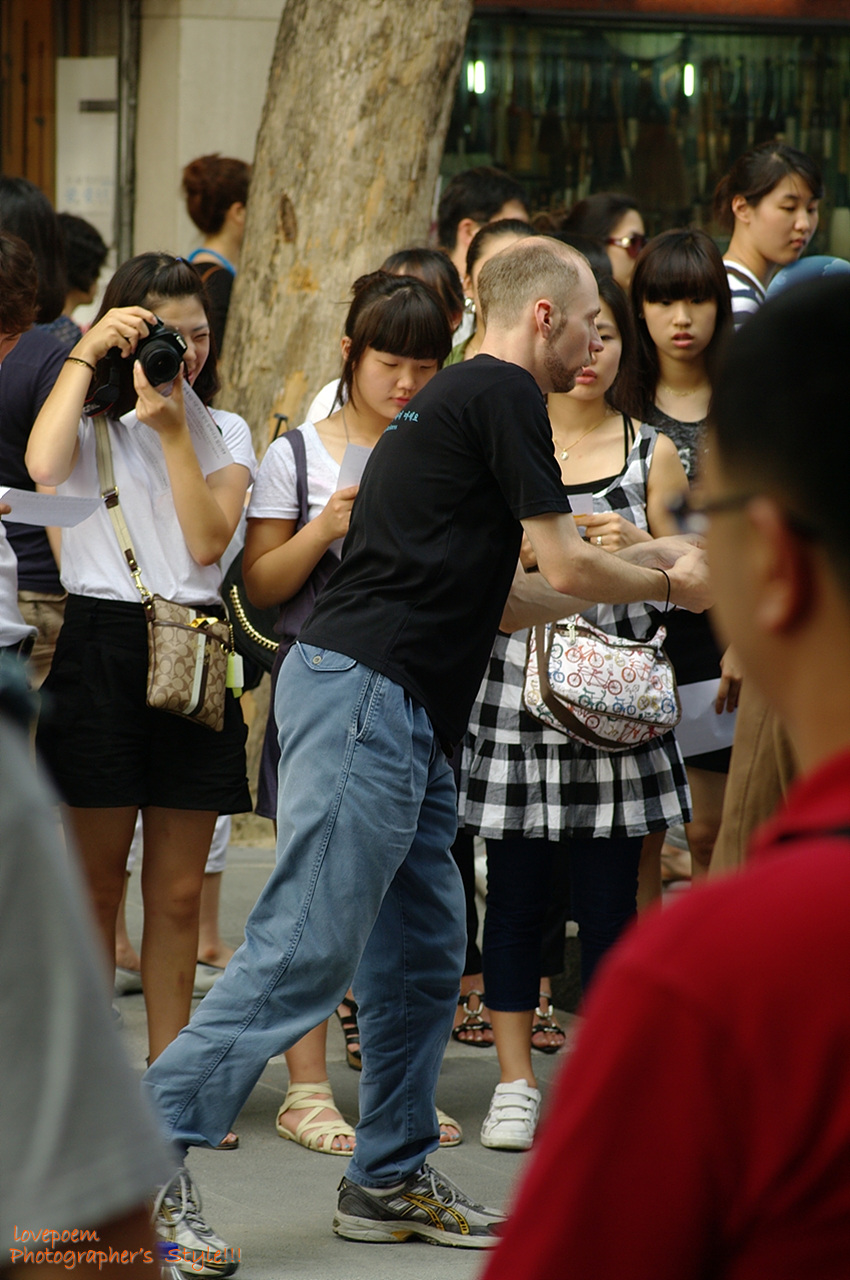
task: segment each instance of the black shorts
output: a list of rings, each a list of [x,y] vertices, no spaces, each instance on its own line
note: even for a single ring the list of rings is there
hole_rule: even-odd
[[[146,622],[142,605],[70,595],[51,670],[42,688],[43,703],[36,743],[65,802],[74,807],[154,806],[228,814],[250,811],[251,801],[246,777],[245,744],[247,734],[238,700],[227,691],[224,728],[218,733],[175,714],[146,706],[147,644]]]

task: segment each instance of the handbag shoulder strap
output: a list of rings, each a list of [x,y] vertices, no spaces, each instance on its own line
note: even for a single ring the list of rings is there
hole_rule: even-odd
[[[145,605],[152,599],[152,595],[141,579],[141,571],[135,556],[128,528],[119,504],[119,491],[115,484],[111,444],[106,416],[99,416],[94,421],[98,478],[103,498],[118,542],[136,586]]]
[[[296,494],[299,510],[296,526],[296,532],[308,523],[309,511],[306,450],[303,433],[295,428],[283,434],[282,438],[286,440],[292,449],[294,455],[296,474]]]

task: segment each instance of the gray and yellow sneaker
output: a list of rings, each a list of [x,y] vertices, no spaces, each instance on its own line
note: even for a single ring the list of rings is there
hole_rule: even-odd
[[[346,1239],[380,1243],[404,1242],[412,1238],[450,1247],[487,1248],[498,1243],[496,1230],[505,1217],[502,1213],[473,1202],[445,1176],[426,1164],[390,1194],[382,1194],[343,1178],[339,1186],[338,1208],[333,1220],[333,1230]]]
[[[202,1217],[200,1195],[193,1183],[187,1168],[182,1166],[171,1181],[161,1188],[154,1202],[153,1225],[158,1241],[160,1261],[163,1268],[175,1268],[185,1276],[196,1277],[229,1277],[238,1269],[239,1253],[215,1234]]]

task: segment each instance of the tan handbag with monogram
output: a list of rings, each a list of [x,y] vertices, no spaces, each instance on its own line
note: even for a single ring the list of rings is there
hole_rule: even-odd
[[[176,714],[216,731],[223,729],[227,681],[228,659],[233,649],[232,634],[228,622],[208,614],[208,609],[180,604],[151,593],[144,585],[120,505],[115,484],[107,422],[101,419],[95,422],[98,473],[102,493],[118,540],[144,606],[148,632],[148,671],[146,701],[148,706]]]

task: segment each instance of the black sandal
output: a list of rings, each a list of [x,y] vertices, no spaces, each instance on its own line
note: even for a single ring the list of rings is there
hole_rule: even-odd
[[[362,1068],[361,1051],[359,1047],[355,1049],[351,1047],[354,1043],[359,1046],[360,1037],[357,1019],[358,1007],[357,1003],[352,999],[344,997],[335,1011],[344,1034],[346,1046],[346,1057],[349,1067],[360,1072]],[[344,1016],[340,1014],[339,1009],[343,1005],[349,1012]]]
[[[481,1016],[481,1009],[485,1007],[484,993],[476,990],[472,990],[458,998],[458,1006],[463,1008],[464,1015],[460,1023],[452,1029],[452,1037],[456,1042],[470,1047],[483,1048],[491,1048],[494,1043],[493,1039],[465,1039],[463,1034],[492,1032],[492,1024]],[[469,1002],[472,997],[476,997],[477,1003],[475,1008],[470,1008]]]
[[[532,1049],[545,1054],[554,1054],[564,1047],[566,1040],[566,1031],[556,1022],[551,996],[544,992],[540,992],[538,1005],[534,1012],[537,1020],[533,1024],[531,1033],[532,1039],[531,1045]],[[559,1042],[555,1044],[538,1045],[534,1043],[533,1038],[535,1034],[555,1034],[559,1036]],[[543,1005],[545,1001],[548,1007],[544,1010]]]

